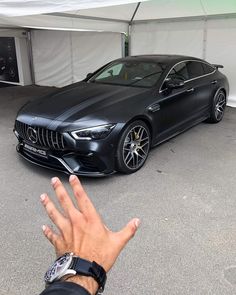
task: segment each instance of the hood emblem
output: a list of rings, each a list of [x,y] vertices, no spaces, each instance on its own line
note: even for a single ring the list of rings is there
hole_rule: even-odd
[[[28,139],[34,144],[37,143],[38,139],[37,131],[33,128],[32,127],[28,127],[27,132]]]

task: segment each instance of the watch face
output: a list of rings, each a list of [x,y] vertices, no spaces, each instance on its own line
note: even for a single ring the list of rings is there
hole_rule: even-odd
[[[45,282],[47,283],[51,283],[55,280],[59,279],[61,277],[66,274],[66,271],[69,267],[71,263],[73,257],[73,253],[67,253],[57,259],[50,268],[49,268],[44,277]]]

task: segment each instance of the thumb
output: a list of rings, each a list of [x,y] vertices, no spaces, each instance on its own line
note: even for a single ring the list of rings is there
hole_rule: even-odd
[[[129,222],[122,230],[117,233],[118,238],[122,248],[127,244],[130,239],[134,236],[140,224],[140,220],[137,218],[135,218],[130,221]]]

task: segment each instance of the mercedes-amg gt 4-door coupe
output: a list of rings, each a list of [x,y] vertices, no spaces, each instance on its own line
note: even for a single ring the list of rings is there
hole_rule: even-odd
[[[16,118],[14,130],[19,142],[17,146],[17,152],[30,162],[46,167],[66,172],[70,174],[93,176],[104,176],[119,171],[127,174],[135,172],[143,166],[151,148],[170,138],[203,121],[217,123],[222,120],[226,106],[229,89],[228,79],[218,70],[223,66],[211,64],[203,60],[193,57],[174,55],[144,55],[118,59],[107,64],[93,73],[88,74],[83,81],[58,89],[54,93],[29,102],[20,109]]]

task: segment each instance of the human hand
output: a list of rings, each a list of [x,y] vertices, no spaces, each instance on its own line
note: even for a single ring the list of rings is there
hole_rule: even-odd
[[[55,249],[57,256],[60,256],[67,252],[73,252],[75,255],[90,261],[94,261],[102,266],[107,273],[111,269],[121,251],[127,243],[134,235],[140,223],[139,219],[132,219],[120,232],[112,232],[105,226],[101,218],[81,185],[79,180],[76,176],[72,175],[69,180],[74,193],[75,198],[78,209],[74,206],[72,201],[60,180],[57,178],[52,178],[52,184],[63,212],[61,212],[56,208],[54,204],[46,194],[41,195],[41,201],[49,217],[58,228],[59,232],[57,233],[48,226],[43,225],[43,232],[47,239],[51,242]]]

